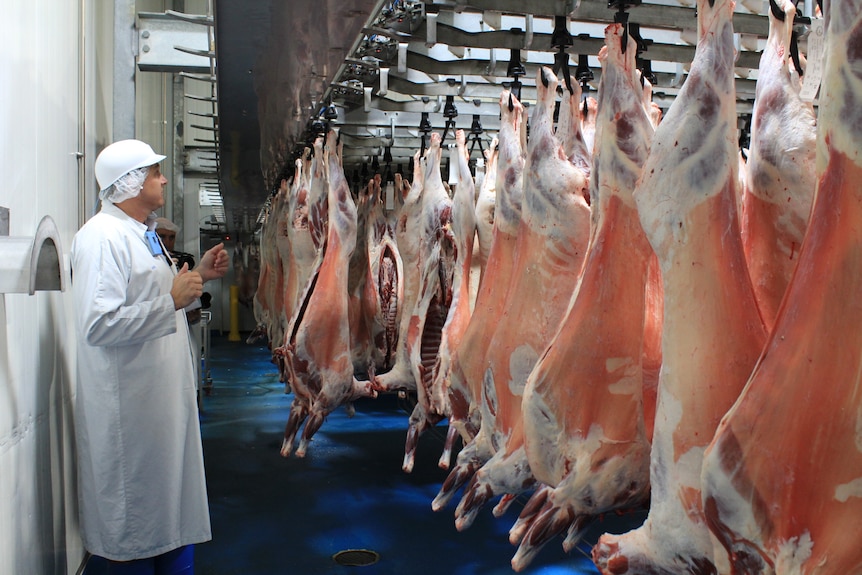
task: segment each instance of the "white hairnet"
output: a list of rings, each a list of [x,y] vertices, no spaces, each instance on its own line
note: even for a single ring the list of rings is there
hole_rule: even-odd
[[[116,204],[135,197],[139,194],[143,186],[149,171],[149,166],[145,167],[134,169],[119,178],[110,186],[104,190],[100,191],[99,198],[103,201]]]

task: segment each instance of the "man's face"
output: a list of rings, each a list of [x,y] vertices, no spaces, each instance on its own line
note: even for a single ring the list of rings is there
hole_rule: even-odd
[[[158,228],[157,227],[156,232],[160,237],[167,250],[174,251],[175,242],[176,238],[176,232],[170,230]]]
[[[168,182],[160,170],[160,165],[156,164],[149,168],[147,176],[142,189],[139,195],[140,200],[145,203],[150,211],[154,211],[164,205],[163,188]]]

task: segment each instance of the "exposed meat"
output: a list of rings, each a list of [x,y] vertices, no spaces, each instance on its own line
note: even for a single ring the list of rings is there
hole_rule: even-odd
[[[582,102],[579,109],[582,126],[582,132],[586,146],[591,155],[595,145],[595,138],[597,111],[597,100],[587,95]]]
[[[252,307],[255,293],[259,282],[261,270],[260,251],[257,242],[245,243],[238,240],[232,258],[235,277],[237,278],[239,303],[245,306]]]
[[[387,305],[380,301],[381,294],[378,285],[380,277],[375,278],[371,269],[371,251],[380,249],[374,244],[383,241],[387,227],[382,201],[380,183],[381,179],[379,174],[367,182],[367,186],[359,190],[356,209],[357,216],[356,235],[356,246],[350,259],[348,282],[350,329],[350,345],[354,371],[367,374],[369,378],[373,378],[378,369],[383,370],[390,368],[387,357],[394,351],[394,340],[391,350],[387,350],[386,334],[383,333],[383,341],[379,342],[375,339],[386,329],[383,323],[381,307]],[[378,226],[383,228],[379,240],[375,232]],[[389,276],[390,281],[395,277]]]
[[[324,138],[319,136],[315,140],[313,147],[313,155],[309,166],[310,176],[308,184],[307,215],[307,226],[316,250],[321,248],[327,236],[329,187],[327,159],[323,152],[324,144]],[[330,157],[333,152],[330,149]]]
[[[772,327],[780,303],[797,262],[800,248],[808,222],[815,186],[815,152],[816,126],[813,106],[799,97],[800,79],[790,73],[790,51],[795,5],[789,0],[778,1],[785,14],[783,23],[769,10],[769,36],[760,60],[752,122],[751,145],[748,160],[747,181],[743,197],[742,224],[743,241],[753,285],[761,313],[768,329]]]
[[[653,87],[649,80],[642,78],[643,82],[643,88],[644,105],[653,128],[657,127],[660,122],[662,117],[662,113],[661,108],[652,100]]]
[[[395,173],[393,177],[394,181],[393,189],[392,206],[386,215],[387,224],[393,237],[395,237],[398,226],[399,219],[411,189],[410,183],[404,179],[401,173]],[[384,197],[384,204],[386,200]]]
[[[328,194],[327,235],[320,264],[314,271],[297,309],[288,327],[288,337],[283,352],[295,395],[286,427],[281,454],[286,457],[291,454],[295,437],[301,425],[305,422],[301,439],[295,453],[299,458],[305,455],[308,443],[331,411],[360,397],[374,397],[375,393],[370,382],[356,380],[351,359],[348,313],[348,269],[350,258],[356,243],[356,208],[344,176],[336,141],[336,133],[331,130],[327,136],[324,177],[327,184]]]
[[[273,269],[274,281],[274,287],[271,298],[272,308],[271,328],[269,333],[270,347],[279,346],[284,342],[284,335],[291,310],[287,306],[285,300],[285,292],[286,284],[290,270],[285,267],[285,263],[290,260],[292,251],[288,233],[289,219],[286,209],[291,197],[290,193],[295,191],[295,187],[289,187],[286,181],[282,181],[279,191],[276,196],[277,201],[274,210],[276,216],[274,244],[276,255]]]
[[[454,273],[451,289],[451,300],[446,321],[442,329],[440,344],[432,375],[431,396],[431,413],[439,414],[447,418],[451,413],[448,391],[453,351],[459,347],[471,318],[471,274],[474,239],[476,235],[475,199],[474,183],[468,163],[469,152],[466,147],[466,138],[463,130],[457,130],[455,134],[456,142],[456,160],[449,170],[457,173],[455,190],[452,205],[451,231],[454,242]],[[454,442],[457,432],[456,427],[450,426],[440,460],[440,466],[444,468],[448,467]]]
[[[281,275],[282,280],[278,281],[279,298],[284,325],[281,336],[275,336],[270,328],[271,347],[274,351],[273,360],[279,367],[281,381],[285,383],[287,393],[292,389],[289,374],[283,360],[284,354],[279,351],[285,344],[284,332],[292,319],[299,299],[305,289],[315,264],[319,250],[313,241],[309,219],[309,206],[313,204],[326,205],[326,198],[310,196],[310,168],[319,166],[322,161],[322,139],[319,139],[315,147],[318,158],[316,162],[299,159],[295,160],[295,174],[287,195],[280,194],[273,206],[272,216],[277,225],[277,235],[281,240],[276,242],[267,232],[261,240],[262,250],[270,249],[275,243],[278,247],[277,254],[279,261],[273,268],[274,272]],[[318,185],[314,188],[318,193],[326,188]],[[269,323],[272,325],[277,316],[273,313]],[[322,174],[318,173],[317,177],[322,179]],[[304,156],[310,151],[306,149]],[[274,302],[275,295],[270,301]]]
[[[648,265],[646,282],[643,354],[643,387],[644,421],[648,439],[651,443],[654,429],[659,377],[662,363],[662,350],[663,292],[661,272],[658,259],[653,251]]]
[[[384,209],[384,200],[380,195],[380,185],[375,185],[369,198],[370,208],[367,224],[367,234],[368,256],[366,263],[368,267],[363,296],[363,305],[369,320],[373,345],[372,365],[375,373],[390,370],[394,362],[398,336],[398,322],[403,292],[403,272],[401,258],[394,237],[394,227],[391,226]]]
[[[350,329],[351,353],[355,373],[366,374],[370,379],[376,371],[376,347],[372,338],[373,324],[375,320],[376,303],[373,289],[368,289],[371,280],[368,276],[370,258],[368,236],[368,231],[372,211],[380,196],[380,175],[376,175],[365,188],[359,189],[357,197],[357,216],[356,245],[350,259],[348,277],[348,313]]]
[[[449,425],[457,430],[465,445],[458,455],[457,464],[447,478],[431,506],[437,511],[444,507],[455,492],[493,452],[490,429],[486,433],[478,435],[481,420],[492,418],[490,414],[480,415],[481,409],[489,408],[481,402],[483,376],[487,365],[486,356],[497,326],[504,314],[509,287],[514,271],[518,231],[521,219],[525,159],[521,136],[524,107],[509,91],[504,90],[500,99],[501,120],[497,172],[485,175],[496,179],[496,194],[493,238],[486,268],[470,322],[460,344],[453,352],[448,392],[450,405]]]
[[[393,190],[385,192],[393,194],[390,204],[379,186],[375,186],[376,201],[372,201],[367,227],[368,256],[365,289],[363,300],[366,312],[370,319],[371,337],[373,344],[372,361],[374,373],[368,375],[373,381],[375,374],[391,370],[395,363],[400,339],[399,323],[403,314],[405,275],[400,251],[396,239],[398,220],[409,186],[402,178],[401,174],[395,173],[393,182],[388,183]]]
[[[765,331],[758,313],[745,263],[739,230],[735,196],[738,168],[734,73],[733,0],[699,0],[697,8],[699,38],[690,72],[679,94],[656,131],[649,155],[634,196],[641,222],[661,266],[664,294],[661,374],[650,464],[651,505],[648,517],[642,527],[622,535],[603,535],[593,550],[593,560],[604,574],[715,574],[711,544],[701,502],[700,475],[703,453],[723,415],[737,398],[754,365],[765,340]]]
[[[283,294],[279,295],[279,289],[283,289],[283,284],[287,270],[283,269],[282,262],[285,254],[289,257],[290,247],[289,242],[281,242],[277,240],[289,197],[287,183],[283,181],[278,192],[273,198],[267,209],[261,232],[260,251],[260,270],[257,288],[253,298],[253,311],[257,325],[256,331],[260,331],[266,336],[268,345],[272,349],[282,344],[286,320],[278,321],[279,316],[284,317]]]
[[[408,332],[410,327],[412,314],[419,296],[420,282],[420,241],[423,210],[422,196],[424,185],[426,160],[417,152],[414,157],[413,183],[409,186],[402,186],[408,193],[403,198],[403,203],[397,211],[397,221],[395,229],[395,237],[398,250],[401,256],[403,293],[400,309],[398,336],[392,369],[385,373],[376,375],[373,380],[376,388],[382,392],[399,392],[416,390],[417,385],[408,350]]]
[[[446,416],[446,406],[440,404],[443,397],[442,391],[435,393],[435,371],[438,365],[444,329],[453,302],[455,279],[458,274],[460,261],[466,259],[469,264],[468,239],[456,237],[454,228],[453,203],[444,187],[440,170],[442,153],[440,133],[432,133],[431,142],[426,154],[425,174],[422,195],[422,210],[419,243],[419,293],[411,315],[406,335],[407,346],[416,384],[417,402],[410,417],[402,469],[408,472],[412,470],[418,438],[427,428],[436,424]],[[473,213],[473,193],[471,180],[467,200],[471,222]],[[475,230],[473,226],[468,233],[471,241]],[[469,266],[465,280],[469,286]]]
[[[541,547],[556,534],[571,529],[563,547],[571,551],[595,516],[609,511],[643,507],[649,497],[649,446],[643,412],[643,361],[646,277],[652,250],[641,227],[632,194],[648,154],[653,128],[643,103],[634,50],[622,51],[623,26],[615,23],[605,29],[606,43],[598,55],[603,70],[599,90],[597,127],[591,183],[592,223],[590,246],[575,297],[551,343],[527,380],[522,403],[526,452],[534,478],[555,489],[537,491],[545,505],[525,507],[529,528],[516,524],[512,534],[516,540],[524,533],[511,565],[518,572],[527,566]]]
[[[745,152],[741,147],[738,156],[738,164],[739,168],[737,188],[737,213],[740,220],[740,226],[742,229],[744,215],[743,214],[743,201],[746,195],[748,164]],[[743,236],[746,234],[742,231]]]
[[[317,138],[313,147],[313,156],[310,162],[297,161],[293,186],[294,190],[285,208],[289,220],[287,224],[287,237],[290,248],[288,261],[282,260],[282,265],[286,272],[286,278],[284,300],[285,313],[289,323],[296,310],[319,256],[326,218],[322,213],[327,209],[327,190],[323,152],[323,138]]]
[[[862,3],[858,0],[837,0],[829,5],[824,76],[820,100],[817,174],[818,180],[812,215],[794,274],[764,353],[741,397],[724,418],[705,457],[703,473],[705,510],[712,532],[722,547],[715,549],[723,573],[825,575],[862,574],[862,385],[862,307],[855,303],[862,288],[862,135]]]
[[[565,153],[573,165],[589,177],[592,167],[592,147],[587,145],[582,128],[581,111],[579,107],[582,92],[579,84],[573,82],[573,92],[569,93],[564,89],[560,105],[558,125],[556,133],[563,147]]]
[[[485,176],[479,185],[479,177],[476,178],[479,189],[475,207],[476,233],[476,247],[472,261],[473,269],[478,269],[478,273],[474,273],[471,279],[471,290],[476,293],[472,297],[474,305],[478,295],[478,289],[484,269],[486,268],[493,240],[493,233],[496,197],[496,179],[498,152],[497,148],[499,140],[495,136],[485,153]]]
[[[463,530],[470,525],[483,505],[497,494],[515,495],[529,489],[534,483],[524,449],[523,420],[521,413],[521,399],[528,376],[557,329],[572,297],[587,252],[590,210],[584,198],[588,180],[584,173],[571,164],[553,130],[553,115],[555,94],[558,81],[549,68],[541,68],[537,74],[537,103],[532,113],[530,136],[524,180],[523,215],[518,235],[517,254],[506,306],[489,348],[483,384],[484,402],[493,407],[486,410],[494,419],[482,421],[480,433],[491,432],[493,445],[499,446],[493,456],[475,473],[456,510],[456,527]],[[506,496],[496,512],[501,513],[512,498]]]

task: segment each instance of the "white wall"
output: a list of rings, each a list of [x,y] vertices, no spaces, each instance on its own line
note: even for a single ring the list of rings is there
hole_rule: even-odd
[[[135,11],[160,11],[174,7],[170,0],[51,0],[3,0],[0,36],[5,40],[0,60],[0,204],[10,210],[10,235],[32,237],[42,216],[51,216],[58,228],[68,291],[38,292],[32,296],[25,294],[0,294],[0,574],[76,574],[85,555],[78,532],[72,409],[76,384],[75,345],[68,253],[75,231],[93,214],[97,192],[92,168],[96,153],[112,140],[113,94],[113,7],[134,5]],[[137,73],[136,112],[136,136],[145,139],[171,157],[171,104],[165,110],[163,84],[171,85],[171,75]],[[189,1],[186,8],[202,3],[205,12],[206,0]],[[186,221],[195,221],[197,214],[187,213]]]
[[[71,405],[74,390],[75,348],[69,292],[0,295],[0,502],[0,573],[74,573],[83,556],[76,521]],[[67,251],[79,223],[79,162],[76,152],[92,152],[97,133],[95,116],[87,142],[79,142],[79,127],[82,121],[81,91],[86,89],[92,99],[91,110],[95,108],[97,79],[101,71],[94,57],[92,42],[85,47],[82,42],[95,36],[98,20],[91,2],[88,15],[81,14],[83,2],[64,0],[8,0],[3,3],[4,16],[0,21],[0,36],[7,40],[0,61],[0,173],[4,174],[0,192],[0,205],[9,208],[11,236],[33,236],[41,217],[50,215],[58,227],[68,283]],[[87,35],[81,33],[81,22],[87,22]]]

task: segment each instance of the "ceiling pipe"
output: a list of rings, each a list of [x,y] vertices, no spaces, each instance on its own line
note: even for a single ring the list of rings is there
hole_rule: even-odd
[[[490,76],[495,75],[496,65],[496,50],[492,48],[489,53],[489,62],[486,68],[486,74]]]

